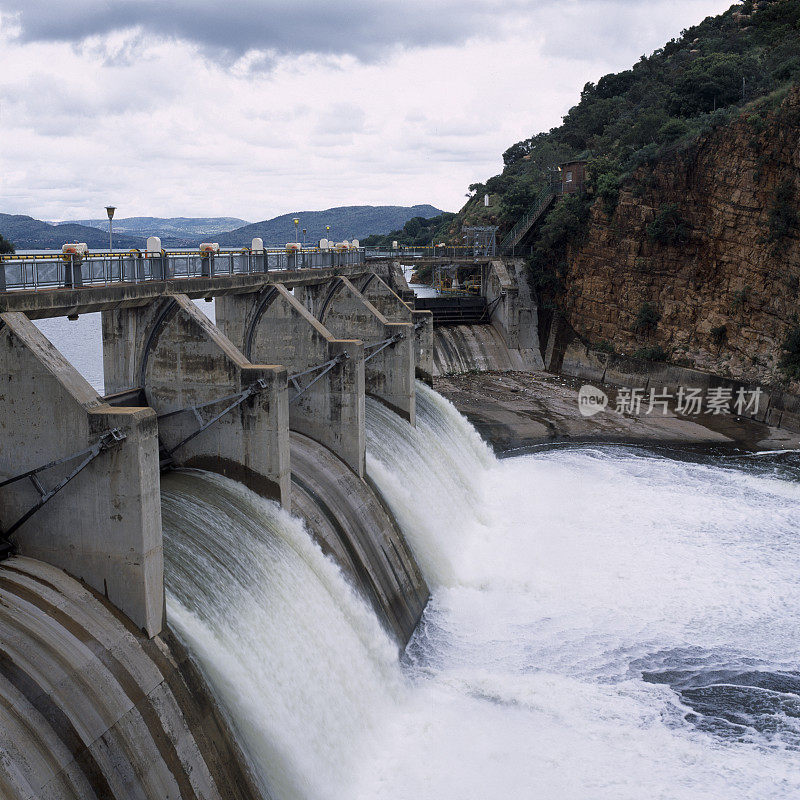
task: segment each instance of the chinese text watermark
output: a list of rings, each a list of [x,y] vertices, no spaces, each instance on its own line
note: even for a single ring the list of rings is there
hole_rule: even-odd
[[[703,414],[719,415],[724,414],[734,414],[738,416],[752,416],[757,415],[763,391],[760,387],[753,389],[722,387],[711,387],[707,389],[680,387],[676,390],[632,388],[621,387],[617,390],[615,408],[617,412],[630,415],[655,414],[667,415],[671,407],[678,414],[687,416]],[[587,384],[580,388],[578,395],[579,412],[587,418],[602,411],[609,405],[609,398],[603,391]]]

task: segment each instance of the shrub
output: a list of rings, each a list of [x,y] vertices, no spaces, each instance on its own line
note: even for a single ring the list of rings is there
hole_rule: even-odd
[[[800,325],[795,320],[795,324],[789,330],[783,343],[783,352],[779,362],[779,367],[788,378],[795,380],[800,379]]]
[[[634,358],[651,361],[660,362],[666,361],[668,356],[667,352],[659,345],[654,345],[656,346],[644,347],[634,352]]]
[[[605,211],[608,216],[611,216],[616,208],[619,200],[620,184],[619,176],[609,172],[602,175],[598,178],[596,186],[596,194],[601,199]]]
[[[612,355],[616,355],[616,350],[612,343],[604,339],[594,345],[593,349],[598,352],[606,353]]]
[[[728,334],[726,325],[723,325],[711,328],[710,333],[713,344],[720,350],[727,342],[728,338]]]
[[[680,119],[670,119],[658,130],[658,140],[667,144],[670,144],[680,139],[688,133],[689,127],[685,121]]]
[[[650,240],[658,243],[672,245],[684,242],[688,239],[688,232],[685,224],[681,217],[677,203],[669,203],[661,207],[653,220],[647,227],[647,234]]]
[[[12,242],[4,238],[2,234],[0,234],[0,255],[11,254],[15,254],[15,248]]]
[[[661,318],[661,315],[656,308],[651,303],[645,302],[640,307],[637,312],[632,328],[634,332],[642,334],[648,334],[655,330]]]

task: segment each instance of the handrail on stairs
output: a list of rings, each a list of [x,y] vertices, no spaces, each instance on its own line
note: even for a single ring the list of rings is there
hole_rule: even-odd
[[[547,185],[538,193],[531,207],[518,221],[507,235],[503,239],[500,246],[502,252],[506,252],[517,244],[519,240],[529,228],[531,224],[542,212],[557,194],[557,188],[551,185]]]

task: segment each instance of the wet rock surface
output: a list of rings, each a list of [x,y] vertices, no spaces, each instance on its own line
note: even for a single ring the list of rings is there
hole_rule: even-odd
[[[585,381],[544,372],[535,373],[511,372],[482,372],[434,379],[434,388],[456,405],[499,453],[555,442],[604,442],[642,444],[663,443],[693,445],[720,445],[752,450],[800,448],[800,435],[737,416],[704,414],[683,417],[670,408],[665,415],[660,407],[646,414],[647,403],[643,403],[641,415],[617,412],[617,389],[606,386],[599,387],[608,395],[609,403],[603,411],[588,417],[579,412],[578,393]]]

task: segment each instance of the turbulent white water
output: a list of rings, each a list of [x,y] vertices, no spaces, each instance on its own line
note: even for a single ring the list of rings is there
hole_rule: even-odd
[[[174,475],[164,490],[171,617],[200,658],[231,713],[260,774],[274,777],[275,797],[356,799],[529,798],[590,800],[800,798],[800,485],[797,471],[768,457],[722,463],[712,458],[675,459],[622,448],[559,449],[498,461],[450,404],[419,384],[417,430],[368,399],[368,471],[394,512],[432,588],[432,599],[416,635],[400,663],[369,610],[351,591],[297,522],[232,483],[208,476]],[[231,569],[211,575],[217,560]]]
[[[165,569],[169,622],[190,646],[230,716],[262,789],[276,799],[345,797],[352,774],[358,773],[359,759],[378,738],[377,722],[386,708],[396,706],[402,686],[395,645],[379,625],[371,608],[352,591],[338,570],[320,551],[299,521],[233,481],[209,473],[184,472],[167,475],[162,483],[162,510],[165,535]]]

